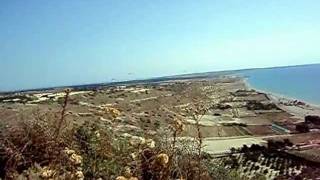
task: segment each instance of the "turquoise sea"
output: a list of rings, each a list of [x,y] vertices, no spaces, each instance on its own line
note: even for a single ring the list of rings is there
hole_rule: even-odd
[[[320,63],[315,65],[308,65],[288,67],[272,68],[262,69],[242,70],[239,74],[247,78],[248,83],[254,88],[284,96],[286,97],[298,99],[310,103],[320,105]]]

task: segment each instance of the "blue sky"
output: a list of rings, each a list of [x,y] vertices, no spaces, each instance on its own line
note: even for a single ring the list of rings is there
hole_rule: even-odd
[[[24,1],[11,0],[0,0],[0,91],[89,83],[106,82],[113,79],[122,80],[186,73],[256,67],[264,67],[316,63],[320,63],[320,1],[316,0],[180,0],[173,1],[165,0],[58,0],[51,1],[33,0]]]

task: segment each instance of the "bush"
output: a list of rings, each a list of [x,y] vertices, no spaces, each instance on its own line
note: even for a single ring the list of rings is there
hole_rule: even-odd
[[[86,122],[75,130],[74,138],[75,144],[74,148],[78,150],[83,158],[83,172],[86,177],[91,179],[106,178],[115,177],[120,174],[122,169],[128,164],[133,161],[130,158],[130,152],[134,149],[130,149],[128,141],[115,136],[110,129],[103,125],[93,122],[92,123]]]
[[[1,178],[9,177],[13,178],[25,171],[34,168],[36,166],[44,167],[49,166],[55,169],[59,169],[63,166],[68,166],[68,164],[63,162],[67,162],[65,156],[63,156],[63,151],[68,143],[68,134],[67,132],[63,138],[56,138],[55,133],[55,123],[54,118],[51,114],[38,115],[33,119],[25,119],[15,125],[7,127],[1,131],[0,140],[1,163],[2,165],[0,170]]]

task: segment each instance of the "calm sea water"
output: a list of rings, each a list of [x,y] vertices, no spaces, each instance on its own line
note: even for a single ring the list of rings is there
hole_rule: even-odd
[[[239,73],[242,75],[248,77],[249,84],[253,87],[261,90],[270,92],[288,97],[306,101],[310,103],[320,105],[320,64],[316,65],[311,65],[291,67],[279,68],[266,69],[262,69],[246,70]]]

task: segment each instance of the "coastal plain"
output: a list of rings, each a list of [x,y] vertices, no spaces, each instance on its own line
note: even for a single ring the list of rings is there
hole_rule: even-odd
[[[112,86],[102,86],[92,89],[72,89],[67,110],[66,121],[75,124],[81,124],[87,121],[102,121],[110,124],[110,128],[120,135],[127,136],[136,136],[154,139],[159,137],[161,133],[165,132],[175,119],[180,119],[185,125],[183,132],[178,135],[180,139],[191,139],[197,137],[197,128],[195,120],[190,112],[196,112],[200,105],[206,110],[200,120],[201,131],[204,143],[204,151],[213,156],[219,158],[229,153],[231,148],[240,148],[245,145],[250,146],[254,144],[267,145],[268,139],[277,140],[290,139],[294,145],[316,140],[320,141],[320,131],[316,128],[306,134],[296,131],[296,125],[303,122],[306,115],[319,115],[319,108],[304,103],[278,97],[249,88],[243,79],[235,76],[217,76],[208,78],[186,78],[150,83],[123,84]],[[64,96],[63,90],[58,88],[44,91],[34,91],[0,95],[0,111],[1,123],[5,126],[13,126],[22,118],[32,118],[36,115],[50,113],[59,113]],[[302,149],[286,149],[290,153],[302,157],[309,156],[319,158],[320,145]],[[118,109],[120,115],[114,119],[104,112],[109,108]],[[282,173],[264,165],[264,170],[269,169],[267,174],[270,179]],[[294,168],[291,173],[300,171]],[[308,160],[317,158],[305,158]]]

